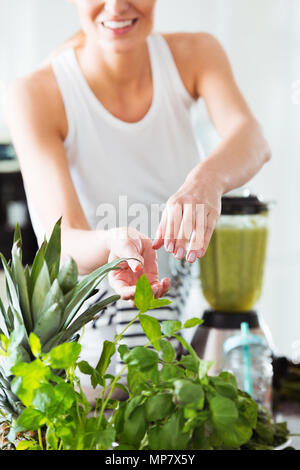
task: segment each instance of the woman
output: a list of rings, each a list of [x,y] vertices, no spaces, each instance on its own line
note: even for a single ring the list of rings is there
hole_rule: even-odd
[[[223,194],[242,185],[252,178],[270,158],[270,151],[259,126],[236,85],[226,54],[215,38],[205,33],[152,35],[156,0],[70,0],[78,9],[83,32],[57,52],[51,61],[29,76],[16,81],[8,91],[7,109],[11,132],[19,158],[34,227],[39,240],[50,231],[55,221],[62,215],[62,256],[71,255],[77,261],[80,274],[85,274],[110,260],[120,257],[134,257],[142,262],[129,261],[121,271],[111,276],[111,286],[125,299],[133,299],[137,278],[144,272],[151,281],[154,294],[158,297],[165,294],[170,287],[167,253],[192,263],[204,255],[220,213],[221,198]],[[99,229],[97,216],[104,212],[101,203],[109,203],[118,209],[120,195],[126,195],[130,206],[136,203],[149,207],[151,203],[166,204],[153,243],[147,233],[121,226]],[[213,153],[203,161],[197,147],[189,118],[190,107],[200,96],[204,99],[212,120],[222,140]],[[160,270],[166,277],[159,282],[155,250],[165,246],[165,253],[161,257]],[[121,322],[129,321],[133,314],[123,305]],[[171,312],[159,312],[160,317]]]

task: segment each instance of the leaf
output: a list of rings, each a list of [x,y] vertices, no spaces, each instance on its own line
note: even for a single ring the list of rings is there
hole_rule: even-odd
[[[162,339],[160,339],[159,342],[160,347],[162,354],[162,360],[166,362],[172,362],[175,360],[176,356],[176,352],[172,345],[169,341]]]
[[[34,334],[39,337],[40,340],[43,345],[58,332],[61,321],[61,315],[62,307],[58,303],[54,303],[54,304],[41,314],[38,320],[35,325]]]
[[[8,335],[12,332],[13,328],[13,323],[12,325],[9,319],[2,301],[0,297],[0,312],[2,316],[3,320],[5,324]]]
[[[30,363],[20,363],[15,365],[12,369],[13,374],[17,377],[12,381],[12,390],[21,400],[26,407],[31,406],[35,390],[39,387],[41,383],[45,383],[50,373],[49,368],[38,359]]]
[[[35,357],[39,357],[41,353],[41,344],[39,339],[32,331],[29,336],[29,342],[31,349],[32,352]]]
[[[35,409],[39,411],[45,416],[49,418],[53,418],[56,414],[57,408],[57,404],[54,388],[51,384],[41,384],[34,394],[33,398],[32,403]]]
[[[165,424],[158,426],[152,427],[149,432],[149,448],[152,450],[180,450],[187,449],[189,438],[189,433],[183,433],[182,430],[184,426],[184,419],[182,410],[176,410]]]
[[[20,441],[17,445],[16,450],[18,451],[22,451],[27,450],[33,447],[34,446],[32,441],[24,440],[25,441]]]
[[[173,302],[171,300],[162,298],[159,299],[153,298],[150,305],[149,309],[151,310],[154,309],[158,309],[169,305]]]
[[[130,351],[129,347],[125,344],[121,344],[118,349],[118,351],[123,362],[125,356],[130,353]]]
[[[159,393],[152,396],[147,400],[145,407],[146,411],[146,417],[149,422],[153,422],[163,420],[173,412],[175,406],[172,400],[172,395],[169,393]]]
[[[103,448],[107,449],[111,448],[112,445],[115,440],[116,434],[116,433],[115,429],[111,426],[103,430],[98,431],[97,436],[97,440],[101,446]]]
[[[140,322],[144,332],[151,343],[159,352],[160,350],[160,346],[158,341],[157,340],[162,337],[160,336],[162,335],[159,321],[155,318],[152,317],[145,314],[141,315],[140,313],[139,318]]]
[[[142,393],[140,392],[146,389],[150,389],[147,383],[148,379],[146,375],[142,372],[133,368],[129,368],[127,378],[128,384],[131,394],[136,395]]]
[[[138,371],[144,372],[152,368],[158,363],[159,359],[157,353],[149,349],[142,347],[136,347],[131,350],[127,356],[123,359],[125,363],[133,367],[136,367]]]
[[[185,322],[184,327],[186,329],[195,327],[195,326],[203,324],[203,320],[200,319],[195,317],[195,318],[190,319]]]
[[[251,428],[255,429],[257,425],[258,413],[258,406],[256,402],[249,396],[239,396],[238,399],[237,404],[240,417],[241,416],[245,419],[251,427]]]
[[[160,377],[162,381],[173,381],[177,379],[185,376],[184,371],[183,369],[175,365],[170,364],[165,364],[160,372]]]
[[[45,345],[45,353],[48,349],[48,348],[53,346],[57,340],[58,343],[65,342],[69,340],[86,324],[95,318],[98,313],[103,311],[108,305],[117,301],[121,297],[117,296],[112,296],[102,301],[97,303],[88,309],[80,315],[76,319],[68,328],[61,331],[57,336],[52,338],[49,343]]]
[[[40,427],[43,421],[43,414],[39,411],[32,408],[26,408],[22,413],[18,419],[17,422],[17,428],[19,431],[23,430],[23,431],[27,430],[31,431],[38,430]]]
[[[63,369],[65,370],[75,364],[78,358],[81,351],[81,345],[75,342],[69,343],[62,344],[54,348],[47,354],[43,358],[44,362],[50,365],[54,369]]]
[[[32,315],[34,326],[36,325],[39,319],[42,312],[44,301],[47,294],[51,287],[49,274],[47,265],[45,261],[44,261],[39,274],[36,280],[32,296],[31,305],[32,311]]]
[[[16,243],[14,243],[12,251],[12,272],[16,282],[18,286],[19,298],[19,302],[21,307],[21,311],[24,322],[27,332],[31,331],[33,326],[31,312],[27,281],[22,263],[21,261],[20,248],[18,248]]]
[[[209,370],[212,366],[214,363],[213,361],[205,360],[201,359],[203,360],[200,360],[198,371],[198,376],[200,380],[203,380],[207,375]]]
[[[86,299],[94,292],[94,290],[99,284],[108,274],[110,271],[114,270],[119,269],[118,266],[126,259],[118,259],[101,267],[100,267],[84,278],[75,288],[74,293],[71,300],[67,306],[65,310],[63,321],[63,326],[66,327],[71,323],[74,317],[83,304]]]
[[[62,415],[70,411],[70,410],[76,401],[76,393],[73,384],[69,383],[64,383],[62,382],[54,387],[55,398],[57,405],[56,415]],[[89,411],[86,412],[89,413]]]
[[[79,369],[81,372],[82,373],[86,375],[92,375],[94,368],[86,361],[82,361],[77,364],[77,365]]]
[[[215,396],[210,400],[209,404],[212,415],[212,420],[218,430],[224,431],[229,426],[236,422],[238,418],[238,411],[234,401],[228,398],[220,396]]]
[[[175,395],[177,399],[180,403],[189,404],[195,404],[198,409],[202,409],[204,405],[204,392],[202,386],[199,384],[184,379],[182,380],[178,380],[174,382],[175,391]]]
[[[75,287],[78,281],[78,273],[77,266],[75,262],[72,257],[68,257],[67,261],[65,263],[60,271],[58,275],[58,281],[61,288],[64,294],[65,294],[71,290]]]
[[[9,298],[10,298],[12,305],[19,314],[21,317],[22,315],[21,309],[20,307],[18,293],[16,289],[12,274],[12,272],[5,259],[1,252],[0,255],[5,275],[5,277],[7,285],[7,293]]]
[[[130,399],[126,407],[124,414],[124,420],[126,420],[130,419],[131,415],[136,408],[141,405],[143,401],[145,401],[144,397],[141,394]]]
[[[35,285],[37,279],[44,264],[44,254],[46,246],[46,240],[41,246],[37,253],[36,254],[33,263],[31,271],[29,289],[29,296],[31,300],[32,298],[33,292]]]
[[[199,367],[199,358],[195,359],[195,357],[189,354],[181,357],[180,363],[184,368],[195,373],[198,373]]]
[[[252,429],[244,418],[239,417],[236,421],[230,425],[226,426],[226,428],[222,434],[222,439],[225,446],[238,449],[247,442],[251,439],[252,433]]]
[[[235,387],[230,383],[225,382],[221,377],[210,377],[210,381],[213,385],[218,394],[224,396],[228,398],[235,399],[237,396],[238,392],[236,387]]]
[[[18,243],[18,244],[22,244],[22,240],[20,226],[18,222],[15,227],[13,242],[13,244]]]
[[[143,274],[139,279],[136,285],[136,291],[134,300],[136,306],[140,312],[140,313],[144,313],[148,311],[154,298],[153,292],[150,284],[145,274]]]
[[[171,337],[182,328],[181,322],[179,321],[170,320],[166,320],[162,322],[162,326],[163,332],[167,337]]]
[[[126,444],[133,445],[139,447],[142,440],[145,434],[147,426],[145,411],[144,406],[138,406],[132,413],[129,419],[124,421],[124,429],[123,427],[124,436],[126,440]]]
[[[116,350],[114,343],[111,342],[107,340],[105,340],[103,344],[102,352],[100,358],[96,367],[97,372],[102,376],[104,375],[111,361],[111,359],[114,354]]]
[[[49,445],[52,450],[57,450],[58,448],[58,443],[59,441],[57,436],[56,435],[54,426],[51,424],[47,426],[46,436],[46,440],[48,447]]]
[[[59,271],[60,260],[61,254],[61,223],[62,217],[56,223],[53,229],[52,233],[48,242],[46,246],[45,253],[44,257],[47,264],[50,275],[51,284],[57,276]]]
[[[49,291],[47,293],[41,309],[43,313],[44,312],[47,311],[52,305],[56,303],[61,307],[62,307],[64,302],[63,295],[62,291],[61,290],[57,279],[55,279],[52,284]]]

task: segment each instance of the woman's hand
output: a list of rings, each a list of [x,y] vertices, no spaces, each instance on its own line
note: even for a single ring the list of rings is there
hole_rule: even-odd
[[[108,263],[119,258],[135,258],[121,264],[119,270],[111,271],[109,275],[109,281],[111,286],[123,300],[133,300],[136,288],[136,284],[141,275],[145,274],[152,287],[153,293],[156,298],[163,296],[170,288],[170,278],[165,278],[159,281],[158,272],[157,257],[150,240],[139,232],[131,228],[118,228],[109,230],[108,236],[109,242],[109,252]]]
[[[165,209],[153,243],[153,249],[159,249],[163,244],[167,252],[171,253],[179,260],[184,258],[186,251],[186,258],[188,262],[193,263],[204,255],[208,247],[213,232],[221,211],[221,204],[222,190],[219,189],[215,178],[204,173],[200,167],[192,171],[182,186],[168,201]]]

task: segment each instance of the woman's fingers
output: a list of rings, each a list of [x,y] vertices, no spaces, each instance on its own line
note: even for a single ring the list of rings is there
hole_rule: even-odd
[[[188,243],[195,224],[195,220],[193,208],[192,204],[185,204],[183,208],[183,212],[181,224],[177,236],[175,248],[174,252],[174,256],[178,259],[183,259],[184,255],[185,255],[186,247]]]
[[[143,268],[144,259],[141,253],[142,251],[142,244],[141,240],[132,240],[130,239],[125,242],[120,239],[120,243],[116,242],[113,248],[110,253],[108,261],[112,261],[119,258],[129,258],[126,262],[126,268],[127,264],[131,270],[136,273],[141,272]],[[125,265],[123,262],[120,266],[124,269]]]
[[[204,239],[203,252],[201,256],[203,256],[205,253],[208,247],[213,233],[218,220],[218,216],[216,212],[209,212],[208,216],[207,217],[205,232]]]
[[[152,244],[153,249],[157,250],[161,248],[164,244],[165,235],[167,219],[167,212],[166,208],[163,212],[161,221],[158,228],[156,232],[155,238]]]
[[[207,218],[207,210],[205,210],[205,206],[202,204],[198,204],[195,208],[195,223],[193,231],[191,237],[188,249],[187,256],[187,261],[191,263],[195,262],[197,258],[201,257],[203,255],[204,243],[204,236],[206,228]]]
[[[164,244],[165,248],[168,253],[174,253],[176,242],[181,225],[182,222],[183,212],[181,204],[177,203],[174,204],[170,202],[167,206],[167,220],[166,227]]]

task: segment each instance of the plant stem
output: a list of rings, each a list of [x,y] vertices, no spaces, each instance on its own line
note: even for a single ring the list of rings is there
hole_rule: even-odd
[[[104,411],[111,397],[114,390],[116,384],[121,377],[123,373],[127,369],[128,365],[126,364],[121,370],[120,372],[115,378],[111,384],[111,387],[107,397],[105,401],[103,401],[98,420],[100,426],[101,423]]]
[[[114,345],[116,345],[121,338],[122,340],[122,338],[124,334],[131,325],[139,318],[140,312],[128,323],[128,324],[124,329],[117,337],[114,342]]]
[[[38,438],[39,444],[42,450],[44,450],[43,447],[43,443],[42,439],[41,428],[39,428],[38,431]]]

